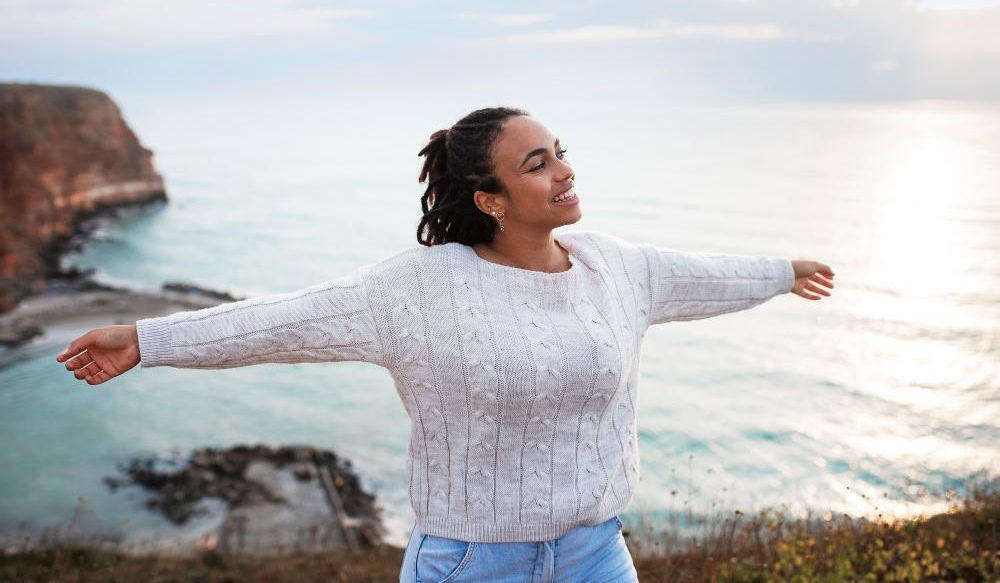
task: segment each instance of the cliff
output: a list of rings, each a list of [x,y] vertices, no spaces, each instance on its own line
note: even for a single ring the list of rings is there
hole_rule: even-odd
[[[11,310],[21,299],[44,290],[47,278],[58,274],[60,253],[83,220],[110,207],[167,199],[163,179],[153,168],[151,151],[143,147],[124,120],[118,107],[106,94],[90,88],[23,84],[0,84],[0,314]]]

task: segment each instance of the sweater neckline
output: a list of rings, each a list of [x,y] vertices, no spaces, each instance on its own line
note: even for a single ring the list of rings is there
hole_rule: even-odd
[[[520,268],[496,263],[479,256],[471,245],[460,244],[472,262],[486,272],[512,283],[517,287],[527,289],[533,292],[543,294],[550,292],[563,296],[582,268],[578,257],[571,245],[556,237],[556,242],[568,252],[569,269],[559,272],[547,272]]]
[[[549,272],[525,269],[493,262],[478,255],[475,250],[471,245],[465,245],[476,261],[486,264],[488,267],[509,273],[521,277],[534,277],[541,276],[540,279],[558,279],[558,276],[566,276],[578,269],[576,258],[570,246],[565,244],[556,237],[554,239],[557,244],[567,251],[568,259],[570,263],[570,267],[566,270],[558,272]]]

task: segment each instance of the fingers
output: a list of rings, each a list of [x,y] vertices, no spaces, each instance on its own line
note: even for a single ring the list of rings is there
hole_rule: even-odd
[[[88,349],[84,348],[76,354],[73,354],[74,348],[77,342],[82,342],[83,336],[63,352],[56,356],[58,361],[65,361],[65,366],[67,370],[73,371],[76,379],[81,380],[86,380],[87,384],[94,385],[99,384],[111,378],[114,376],[101,368],[91,355]]]
[[[95,362],[88,350],[84,349],[84,351],[69,357],[65,363],[66,370],[78,370],[89,364]]]
[[[812,281],[807,281],[803,287],[807,290],[825,296],[831,296],[830,292],[829,292],[818,287],[813,284]]]
[[[814,275],[804,279],[799,289],[793,289],[794,293],[806,299],[813,300],[819,300],[823,296],[831,297],[831,293],[821,288],[817,287],[816,283],[826,286],[832,289],[834,287],[832,283],[821,278],[818,274]]]
[[[91,360],[90,362],[81,366],[74,371],[74,375],[77,379],[84,380],[91,385],[99,384],[113,377],[113,375],[102,369],[95,361]]]
[[[834,284],[833,284],[832,280],[824,278],[823,276],[818,273],[808,279],[812,281],[820,284],[830,288],[834,288]]]
[[[98,370],[93,374],[85,377],[88,384],[92,385],[96,385],[101,383],[113,377],[106,372],[102,370]]]
[[[84,365],[77,367],[74,371],[74,376],[78,379],[83,379],[96,373],[101,370],[95,361],[91,360]]]
[[[814,295],[808,294],[804,291],[797,291],[796,294],[806,299],[811,300],[817,300],[821,299],[821,296]]]
[[[93,342],[94,338],[94,331],[92,330],[72,341],[69,346],[56,356],[57,361],[61,362],[82,352],[87,346]]]

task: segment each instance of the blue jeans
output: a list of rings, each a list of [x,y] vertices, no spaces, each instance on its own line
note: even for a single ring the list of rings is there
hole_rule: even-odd
[[[425,534],[414,526],[404,556],[400,573],[400,583],[451,583],[474,582],[537,583],[563,582],[638,583],[638,577],[622,533],[622,521],[616,516],[600,524],[592,526],[577,526],[556,539],[538,542],[511,542],[493,543],[471,542]]]

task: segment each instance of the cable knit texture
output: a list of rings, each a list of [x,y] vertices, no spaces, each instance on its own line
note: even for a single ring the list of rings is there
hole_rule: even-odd
[[[359,268],[347,275],[295,291],[137,321],[142,367],[164,366],[218,369],[265,363],[364,361],[388,369],[411,421],[407,466],[409,497],[420,531],[439,536],[477,542],[523,542],[555,539],[576,525],[595,525],[621,513],[633,498],[640,475],[636,422],[638,358],[644,333],[651,324],[704,318],[747,309],[791,290],[795,280],[791,261],[774,257],[691,253],[631,242],[598,232],[567,232],[554,237],[570,253],[571,269],[552,274],[506,266],[481,259],[470,246],[458,243],[414,247]]]

